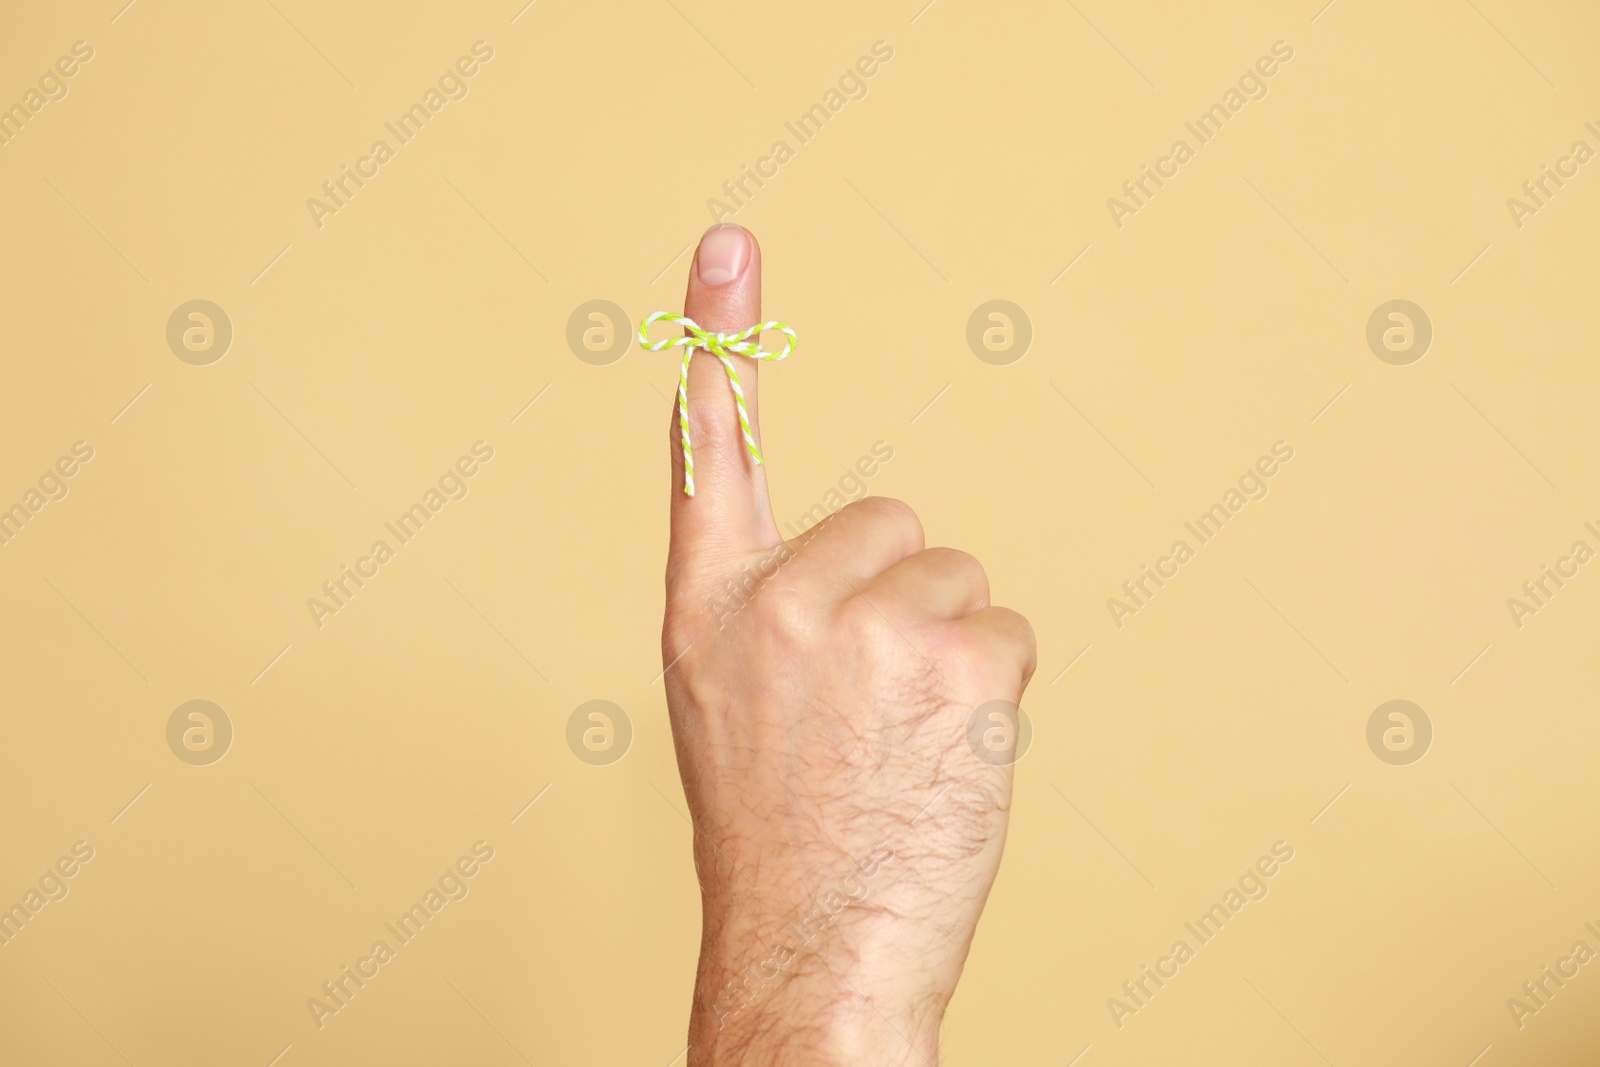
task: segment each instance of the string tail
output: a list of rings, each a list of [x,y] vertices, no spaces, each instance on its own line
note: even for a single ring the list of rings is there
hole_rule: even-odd
[[[738,373],[731,359],[724,355],[719,357],[726,369],[732,391],[735,397],[737,415],[743,437],[747,450],[757,465],[761,465],[763,460],[752,433],[743,390]]]
[[[685,349],[680,368],[678,392],[678,415],[680,428],[684,471],[684,494],[692,498],[695,494],[692,449],[688,417],[688,376],[694,348],[690,346]]]

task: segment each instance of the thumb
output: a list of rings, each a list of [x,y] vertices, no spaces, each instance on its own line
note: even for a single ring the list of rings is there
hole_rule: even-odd
[[[771,514],[764,466],[756,463],[746,446],[728,369],[717,356],[697,348],[692,358],[687,381],[687,421],[692,458],[694,496],[685,495],[685,460],[679,410],[675,410],[670,432],[673,463],[673,486],[671,510],[671,551],[676,557],[725,557],[777,546],[782,540]],[[761,260],[759,247],[750,232],[732,223],[712,227],[703,236],[690,266],[684,314],[706,331],[733,333],[761,322]],[[760,443],[758,381],[760,360],[728,356],[744,396],[752,436]]]

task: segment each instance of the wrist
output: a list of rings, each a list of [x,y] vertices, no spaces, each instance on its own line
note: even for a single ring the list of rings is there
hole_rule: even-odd
[[[820,972],[810,975],[779,973],[756,986],[740,975],[731,979],[740,986],[734,991],[725,979],[706,992],[722,996],[698,997],[691,1018],[687,1067],[727,1067],[756,1064],[766,1067],[927,1067],[938,1062],[938,1037],[945,1007],[944,1000],[905,1002],[870,993],[848,976]]]
[[[937,1063],[938,1034],[949,993],[913,958],[893,944],[894,931],[882,915],[840,915],[826,928],[800,921],[757,921],[745,913],[732,918],[707,916],[690,1029],[690,1067],[712,1067],[740,1063],[866,1066]]]

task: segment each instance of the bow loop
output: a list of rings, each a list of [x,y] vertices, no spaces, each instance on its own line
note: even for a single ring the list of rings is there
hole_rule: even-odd
[[[685,470],[684,493],[694,496],[693,462],[688,417],[688,372],[695,349],[702,349],[717,357],[726,369],[747,451],[758,466],[764,461],[752,433],[742,387],[730,355],[773,361],[786,359],[795,348],[797,337],[795,331],[784,323],[773,321],[763,322],[733,333],[707,331],[690,318],[658,310],[646,316],[639,326],[638,340],[643,350],[655,352],[670,348],[683,348],[678,391],[678,413]],[[649,328],[658,321],[665,321],[684,327],[686,335],[652,342],[647,336]],[[775,352],[763,349],[759,337],[765,331],[782,332],[786,338],[783,348]]]
[[[773,321],[763,322],[733,333],[706,330],[690,318],[660,311],[649,314],[641,323],[638,334],[639,343],[646,351],[661,351],[668,348],[685,347],[691,352],[697,347],[718,356],[735,355],[766,360],[782,360],[792,353],[797,340],[795,331],[784,323]],[[653,341],[648,338],[648,329],[657,321],[665,321],[685,328],[686,336]],[[782,332],[786,337],[785,347],[775,352],[763,349],[758,336],[767,331]]]

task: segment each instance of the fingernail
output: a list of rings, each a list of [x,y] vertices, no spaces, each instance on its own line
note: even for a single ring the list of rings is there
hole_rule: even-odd
[[[745,270],[750,260],[750,237],[743,228],[735,224],[720,224],[708,230],[703,236],[697,253],[698,275],[703,284],[714,286],[725,285],[739,277]]]

